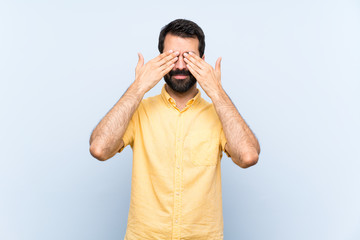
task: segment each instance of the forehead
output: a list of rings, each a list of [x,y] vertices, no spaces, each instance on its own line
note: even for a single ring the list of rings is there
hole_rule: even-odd
[[[177,36],[171,34],[167,34],[164,40],[164,52],[168,50],[170,50],[179,51],[180,53],[189,52],[191,51],[197,54],[199,54],[198,45],[199,47],[199,41],[196,37],[194,38],[185,38]]]

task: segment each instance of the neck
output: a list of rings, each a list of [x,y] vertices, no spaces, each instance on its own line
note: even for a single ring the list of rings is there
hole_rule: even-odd
[[[175,100],[176,104],[177,107],[181,110],[185,107],[186,103],[191,99],[196,96],[197,92],[198,94],[197,84],[196,84],[187,91],[183,93],[176,92],[174,91],[166,84],[165,87],[166,90],[171,97]]]

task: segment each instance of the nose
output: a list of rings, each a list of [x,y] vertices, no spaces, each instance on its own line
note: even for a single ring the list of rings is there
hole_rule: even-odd
[[[186,64],[184,60],[184,58],[183,54],[179,54],[178,59],[175,64],[174,69],[181,69],[179,70],[187,69]]]

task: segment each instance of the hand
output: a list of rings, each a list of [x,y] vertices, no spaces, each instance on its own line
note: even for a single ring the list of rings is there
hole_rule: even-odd
[[[197,80],[200,85],[207,95],[211,98],[212,95],[221,89],[221,57],[218,58],[215,65],[215,70],[211,65],[207,63],[201,58],[194,53],[190,52],[183,55],[185,56],[184,60],[187,64],[187,67],[192,74]]]
[[[161,54],[155,58],[149,61],[144,65],[144,59],[141,53],[138,53],[139,59],[135,71],[135,81],[141,89],[143,89],[144,93],[148,92],[151,89],[176,65],[174,64],[178,59],[179,52],[174,52],[170,50]]]

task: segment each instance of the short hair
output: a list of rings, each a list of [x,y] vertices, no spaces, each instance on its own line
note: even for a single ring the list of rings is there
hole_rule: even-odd
[[[205,36],[201,28],[195,23],[189,20],[183,19],[176,19],[168,24],[162,28],[159,37],[158,50],[159,48],[160,53],[162,53],[164,48],[164,41],[167,34],[170,34],[184,38],[196,38],[199,40],[199,44],[198,49],[201,57],[203,56],[205,49]]]

